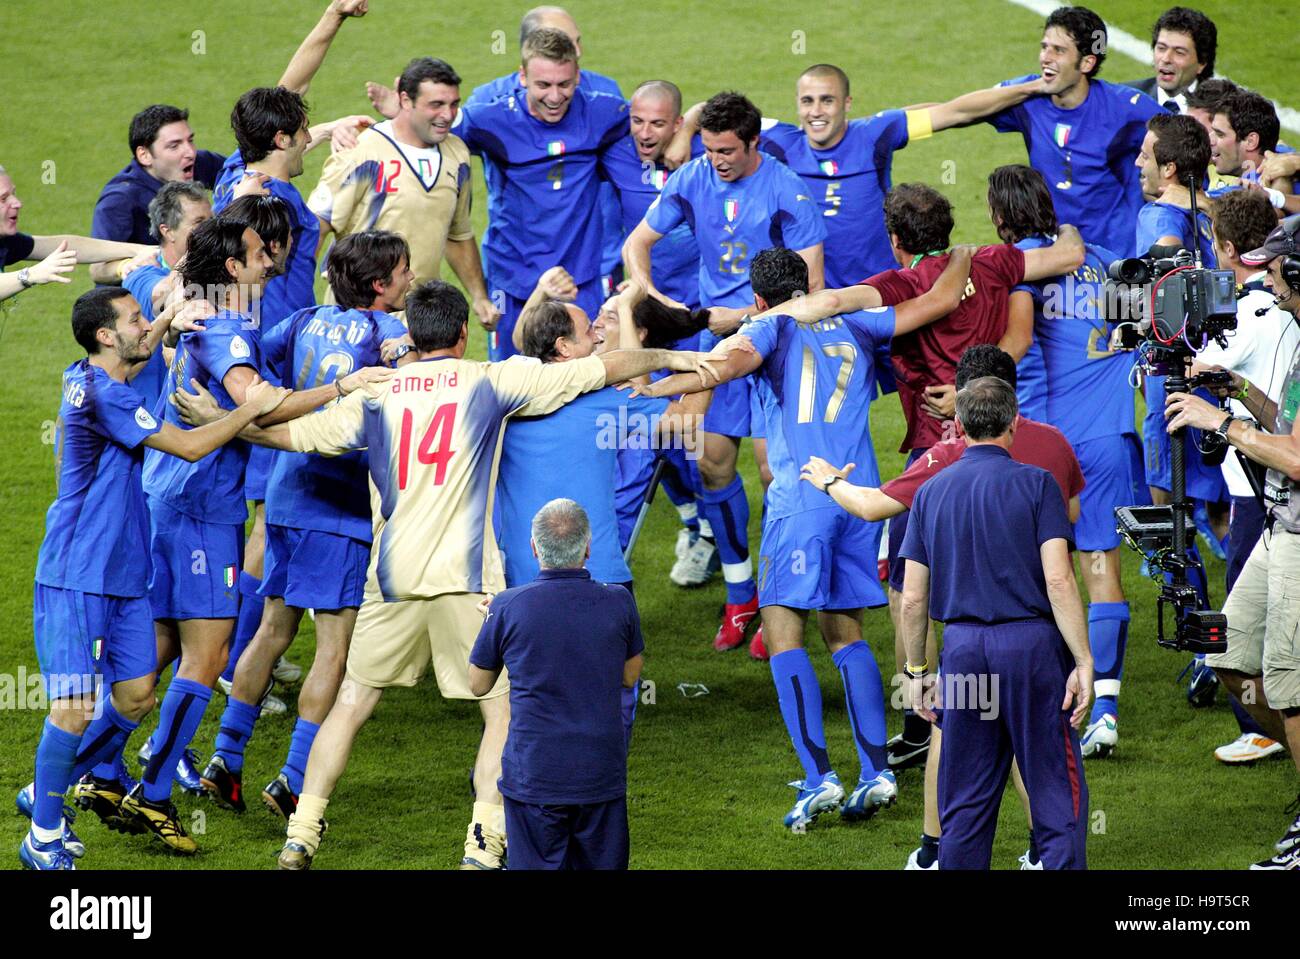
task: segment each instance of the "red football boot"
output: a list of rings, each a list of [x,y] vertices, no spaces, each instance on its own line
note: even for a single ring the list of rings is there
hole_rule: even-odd
[[[744,643],[746,631],[751,622],[757,617],[759,609],[757,595],[745,604],[725,604],[722,622],[713,641],[713,648],[718,651],[727,651],[737,648]]]
[[[749,644],[749,654],[751,658],[760,661],[765,662],[769,660],[770,656],[763,640],[763,628],[761,624]]]

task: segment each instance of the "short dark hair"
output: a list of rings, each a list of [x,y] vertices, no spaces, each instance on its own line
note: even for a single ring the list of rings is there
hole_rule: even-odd
[[[219,213],[218,218],[231,219],[252,227],[268,248],[274,243],[278,243],[282,249],[289,241],[292,231],[293,220],[291,212],[286,202],[278,197],[267,195],[247,195],[237,199]]]
[[[558,63],[572,62],[576,65],[578,61],[577,49],[572,39],[565,33],[559,29],[543,27],[532,31],[525,35],[521,43],[521,64],[525,66],[530,59],[539,58]]]
[[[1203,109],[1212,115],[1220,111],[1220,104],[1230,95],[1241,89],[1233,81],[1220,77],[1215,77],[1198,82],[1195,90],[1189,91],[1185,95],[1188,110],[1197,109]]]
[[[1262,247],[1268,235],[1278,224],[1275,212],[1266,194],[1261,191],[1247,189],[1231,190],[1217,198],[1210,208],[1215,234],[1220,243],[1231,242],[1238,255]]]
[[[1099,15],[1086,7],[1078,6],[1064,6],[1056,9],[1048,17],[1044,25],[1044,33],[1048,28],[1057,27],[1069,34],[1073,40],[1080,58],[1091,55],[1096,57],[1096,63],[1091,72],[1084,75],[1090,79],[1097,76],[1105,59],[1108,42],[1106,25]]]
[[[306,102],[300,94],[284,87],[255,87],[244,93],[237,101],[231,115],[231,124],[244,164],[259,162],[275,150],[275,136],[282,132],[291,136],[307,125],[308,111]]]
[[[425,81],[452,86],[460,86],[461,78],[450,65],[443,60],[426,56],[412,59],[408,64],[399,78],[398,91],[406,94],[414,101],[418,96],[420,85]]]
[[[945,196],[924,183],[906,183],[895,186],[887,195],[884,206],[886,226],[889,233],[897,236],[899,245],[908,252],[918,254],[947,248],[954,225],[951,204]]]
[[[642,345],[646,348],[666,348],[706,328],[709,321],[709,311],[705,309],[692,310],[669,306],[652,297],[647,297],[633,307],[633,321],[638,328],[646,330],[646,336]]]
[[[172,181],[163,184],[148,206],[151,236],[162,241],[161,227],[165,225],[171,230],[175,230],[179,225],[183,216],[182,200],[200,203],[209,200],[206,191],[202,184],[194,181]]]
[[[849,77],[842,68],[832,64],[820,63],[809,67],[800,74],[800,80],[804,77],[812,77],[823,78],[829,76],[833,76],[837,78],[841,86],[843,96],[847,98],[850,94],[850,88]]]
[[[748,144],[759,136],[762,118],[759,109],[744,95],[733,91],[724,91],[713,96],[705,104],[700,114],[699,123],[700,128],[713,134],[734,132],[743,143]]]
[[[387,282],[404,257],[409,262],[409,248],[405,239],[396,233],[382,230],[369,230],[343,236],[330,248],[327,265],[328,282],[338,304],[345,309],[367,309],[376,297],[373,285],[376,281]]]
[[[966,349],[961,356],[956,367],[955,384],[958,390],[962,389],[969,381],[990,376],[1003,380],[1014,388],[1017,384],[1017,369],[1015,360],[1007,352],[992,344],[977,344]]]
[[[1280,134],[1280,122],[1275,108],[1270,100],[1256,92],[1239,88],[1220,102],[1215,112],[1224,114],[1239,141],[1253,132],[1258,134],[1260,152],[1276,149]]]
[[[422,353],[454,347],[464,334],[469,312],[469,306],[463,294],[455,286],[440,280],[429,280],[411,290],[406,300],[406,315],[408,330],[415,348]]]
[[[1006,433],[1015,421],[1018,411],[1018,402],[1014,388],[999,377],[985,376],[970,380],[964,387],[959,388],[956,399],[957,417],[967,438],[976,441],[993,439]]]
[[[129,145],[133,157],[138,146],[151,150],[162,127],[174,123],[188,120],[188,110],[165,104],[156,104],[144,108],[132,118],[129,129]]]
[[[1013,243],[1030,236],[1056,234],[1058,224],[1051,195],[1043,176],[1036,170],[1024,164],[1011,164],[996,168],[988,177],[988,204],[996,220],[1002,220],[997,229],[999,236],[1004,242]]]
[[[750,275],[751,287],[755,295],[761,297],[770,308],[786,302],[795,296],[809,292],[809,272],[807,264],[797,252],[783,247],[771,247],[761,251],[751,260]]]
[[[539,359],[544,363],[554,361],[559,355],[555,347],[556,340],[560,338],[573,339],[576,331],[574,320],[565,303],[551,300],[543,303],[532,311],[523,337],[522,354]]]
[[[104,328],[116,329],[117,313],[113,304],[116,300],[132,295],[121,286],[100,286],[83,293],[74,303],[71,319],[72,331],[77,342],[90,356],[100,352],[101,347],[96,338],[97,330]]]
[[[1155,47],[1160,31],[1166,30],[1188,34],[1192,38],[1197,58],[1203,65],[1202,71],[1198,74],[1198,78],[1209,78],[1213,76],[1217,47],[1217,28],[1213,20],[1199,11],[1183,7],[1173,7],[1163,13],[1152,27],[1151,46]]]
[[[1205,179],[1210,160],[1211,151],[1208,134],[1200,123],[1186,114],[1172,114],[1167,112],[1154,115],[1148,121],[1147,127],[1156,137],[1153,153],[1156,162],[1162,166],[1170,162],[1176,165],[1178,182],[1186,185],[1191,178],[1197,186]]]
[[[234,258],[245,263],[248,252],[244,242],[244,233],[250,226],[247,222],[228,216],[218,216],[201,223],[191,234],[186,255],[178,267],[184,285],[188,288],[198,287],[203,296],[210,299],[215,291],[230,284],[232,279],[225,266],[227,259]]]

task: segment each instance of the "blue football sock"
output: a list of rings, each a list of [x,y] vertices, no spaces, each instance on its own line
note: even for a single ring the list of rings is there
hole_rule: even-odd
[[[1106,603],[1090,603],[1088,617],[1089,642],[1094,660],[1094,689],[1096,697],[1092,710],[1090,721],[1095,722],[1107,713],[1117,717],[1117,700],[1121,683],[1130,615],[1128,602]]]
[[[233,681],[235,669],[240,656],[257,631],[263,614],[264,598],[258,594],[260,580],[245,572],[241,571],[239,575],[240,608],[226,668],[222,674],[222,678],[228,681]]]
[[[872,652],[866,642],[859,640],[844,647],[834,654],[833,661],[840,672],[844,687],[850,722],[861,763],[861,779],[868,780],[875,778],[887,765],[884,745],[886,736],[885,701],[880,673]]]
[[[286,777],[291,791],[296,795],[302,792],[303,782],[312,744],[319,729],[319,724],[313,723],[298,717],[293,730],[288,756],[281,771]]]
[[[636,713],[640,690],[639,680],[632,688],[624,687],[622,691],[622,715],[626,742],[630,746],[632,731]]]
[[[260,713],[260,704],[248,704],[230,696],[221,717],[219,729],[215,742],[215,753],[223,759],[228,770],[233,773],[241,772],[244,759],[244,752]]]
[[[819,785],[831,768],[826,748],[826,741],[823,725],[821,694],[817,678],[806,650],[799,648],[772,655],[770,663],[781,712],[794,747],[805,773],[805,781],[809,789]]]
[[[46,718],[43,733],[36,751],[32,824],[46,830],[58,830],[62,829],[64,797],[70,783],[81,736],[62,730]]]
[[[1230,695],[1229,702],[1242,734],[1251,734],[1271,738],[1235,697]]]
[[[90,769],[106,766],[112,769],[116,757],[120,755],[123,746],[138,724],[123,717],[114,707],[111,698],[105,698],[100,717],[92,721],[83,734],[71,780],[75,782]],[[115,770],[100,778],[116,778]]]
[[[756,588],[748,548],[749,505],[741,478],[737,475],[729,485],[719,490],[703,490],[700,502],[700,513],[712,529],[718,549],[727,590],[727,602],[732,605],[750,603],[756,596]]]
[[[169,684],[160,709],[159,725],[151,738],[154,747],[151,759],[142,777],[144,798],[153,802],[165,801],[170,797],[173,778],[177,764],[196,733],[212,693],[210,689],[195,681],[177,677]]]

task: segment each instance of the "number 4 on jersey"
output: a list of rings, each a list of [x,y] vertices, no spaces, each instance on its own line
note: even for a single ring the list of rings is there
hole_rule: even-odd
[[[456,404],[443,404],[437,408],[428,427],[420,440],[415,456],[420,464],[436,466],[433,485],[438,486],[444,483],[449,462],[455,452],[450,446],[455,420]],[[413,412],[408,409],[403,411],[398,464],[399,489],[403,490],[407,487],[411,460],[411,448],[413,429]]]

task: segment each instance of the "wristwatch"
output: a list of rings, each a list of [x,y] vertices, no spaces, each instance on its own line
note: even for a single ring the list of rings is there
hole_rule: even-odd
[[[30,278],[30,268],[23,268],[17,272],[16,276],[24,290],[36,285]]]
[[[1228,432],[1231,424],[1239,418],[1229,414],[1218,428],[1214,429],[1214,433],[1222,438],[1225,442],[1228,441]]]
[[[822,483],[823,490],[828,496],[830,487],[836,482],[843,478],[838,475],[832,475]]]

